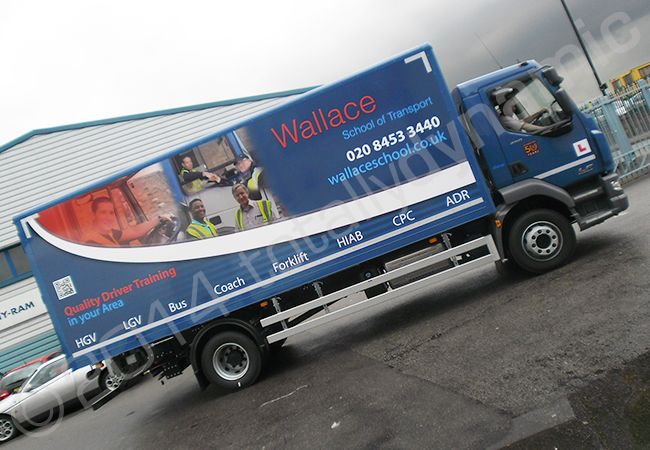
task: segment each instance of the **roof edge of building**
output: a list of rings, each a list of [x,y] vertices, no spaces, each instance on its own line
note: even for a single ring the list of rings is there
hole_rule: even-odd
[[[33,130],[5,144],[0,146],[0,153],[10,149],[36,136],[100,125],[105,125],[160,116],[205,109],[222,106],[227,106],[244,103],[301,94],[315,88],[309,87],[285,91],[263,94],[252,96],[187,106],[142,113],[73,124]]]

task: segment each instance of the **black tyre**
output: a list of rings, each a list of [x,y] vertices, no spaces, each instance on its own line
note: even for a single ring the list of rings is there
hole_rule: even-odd
[[[230,390],[240,389],[251,385],[257,380],[262,368],[262,355],[260,349],[251,338],[242,333],[234,331],[226,331],[213,336],[203,348],[201,356],[201,366],[204,374],[211,383]]]
[[[17,428],[12,417],[7,415],[0,415],[0,443],[8,441],[15,437],[18,432]]]
[[[508,233],[508,245],[509,255],[517,266],[528,272],[538,274],[552,270],[567,263],[575,251],[576,241],[575,231],[567,218],[556,211],[544,209],[540,209],[527,212],[516,218]]]
[[[115,391],[120,387],[124,380],[123,376],[116,374],[112,374],[107,370],[103,370],[99,377],[99,384],[102,391]]]

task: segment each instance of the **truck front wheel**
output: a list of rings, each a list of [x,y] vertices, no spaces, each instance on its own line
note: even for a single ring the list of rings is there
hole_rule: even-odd
[[[540,274],[552,270],[565,264],[572,257],[576,244],[576,236],[571,224],[567,218],[554,210],[539,209],[527,212],[516,218],[510,229],[508,236],[508,243],[509,255],[520,268],[531,273]]]
[[[262,369],[262,356],[260,350],[251,338],[242,333],[234,331],[225,331],[215,335],[207,342],[201,353],[201,366],[204,374],[210,382],[223,388],[232,390],[246,387],[253,384],[257,379]]]

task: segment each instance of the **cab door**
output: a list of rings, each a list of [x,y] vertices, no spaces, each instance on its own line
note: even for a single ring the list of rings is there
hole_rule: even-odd
[[[486,89],[483,93],[484,100],[492,106],[499,119],[494,129],[511,176],[513,183],[531,178],[537,178],[563,187],[600,172],[601,164],[590,142],[582,121],[577,118],[575,112],[563,108],[538,72]]]

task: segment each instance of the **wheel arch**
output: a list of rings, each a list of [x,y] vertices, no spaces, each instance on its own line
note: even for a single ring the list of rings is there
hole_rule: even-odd
[[[564,216],[571,222],[575,221],[574,209],[576,204],[570,194],[564,189],[541,180],[535,179],[528,179],[500,189],[496,193],[496,200],[498,205],[495,217],[501,226],[492,228],[498,250],[503,257],[508,258],[507,241],[510,228],[517,218],[528,211],[536,209],[548,209],[556,211]]]
[[[521,181],[497,190],[504,204],[514,204],[534,198],[541,197],[563,205],[568,209],[575,208],[575,201],[567,191],[562,188],[539,179],[533,178]]]

